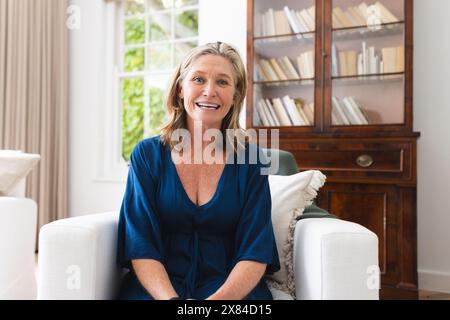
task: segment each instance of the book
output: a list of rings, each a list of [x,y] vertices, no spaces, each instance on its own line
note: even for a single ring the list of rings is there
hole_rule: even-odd
[[[342,125],[343,123],[342,119],[341,119],[339,114],[338,114],[337,110],[333,105],[331,110],[332,112],[332,125]]]
[[[293,124],[293,125],[298,126],[306,125],[306,124],[301,117],[297,109],[293,100],[287,95],[282,98],[282,100],[283,104]]]
[[[399,19],[388,10],[381,2],[377,1],[375,4],[375,6],[379,9],[383,23],[390,23],[399,21]]]
[[[370,21],[369,18],[369,10],[367,4],[364,2],[363,2],[357,6],[358,9],[361,14],[366,22],[366,24]]]
[[[304,32],[308,32],[313,31],[309,29],[308,25],[301,14],[300,11],[296,11],[298,12],[294,12],[300,25],[301,29],[305,30],[304,31]]]
[[[311,31],[314,31],[315,29],[315,6],[311,6],[311,7],[307,9],[307,12],[313,22],[313,25]]]
[[[363,41],[362,44],[362,53],[363,61],[362,59],[363,65],[363,70],[362,74],[368,74],[369,69],[368,64],[368,55],[367,46],[365,41]]]
[[[400,46],[396,48],[396,59],[395,68],[396,72],[403,72],[405,68],[404,67],[405,62],[404,61],[405,54],[404,51],[404,47],[402,46]]]
[[[352,27],[353,25],[351,21],[348,18],[340,7],[336,7],[333,9],[333,13],[335,13],[338,19],[342,24],[345,27]]]
[[[339,21],[338,17],[335,12],[332,12],[332,27],[336,29],[343,28],[344,28],[344,26],[340,20]]]
[[[381,53],[382,51],[382,57],[384,68],[384,72],[387,73],[391,73],[396,72],[396,66],[397,48],[393,47],[388,47],[390,48],[382,48]]]
[[[270,100],[271,99],[264,99],[265,105],[268,112],[268,113],[273,120],[276,126],[280,126],[280,121],[277,116],[275,112],[274,108]]]
[[[269,81],[271,80],[269,75],[268,75],[266,71],[262,65],[261,60],[259,59],[256,60],[257,64],[258,70],[264,81]]]
[[[350,97],[352,103],[356,105],[358,109],[361,113],[363,117],[367,122],[367,124],[371,124],[370,118],[368,114],[364,108],[363,109],[360,103],[358,103],[358,102],[354,97]]]
[[[276,73],[271,66],[271,64],[265,59],[260,59],[260,62],[263,69],[266,74],[268,75],[269,81],[278,81],[279,79]]]
[[[271,124],[268,119],[263,108],[262,104],[262,100],[259,100],[257,104],[257,113],[259,117],[260,121],[260,123],[264,126],[271,126]]]
[[[359,9],[356,7],[352,7],[351,5],[348,9],[348,12],[352,14],[353,17],[357,20],[359,25],[362,26],[366,25],[367,23],[366,19],[364,17],[361,13]]]
[[[347,68],[346,66],[347,75],[356,75],[357,73],[357,52],[355,51],[347,51],[346,54],[346,58]]]
[[[310,15],[306,9],[304,9],[300,11],[300,14],[303,19],[307,25],[309,31],[311,31],[315,30],[315,22],[313,18]]]
[[[338,50],[335,44],[333,44],[332,47],[332,76],[335,77],[339,76],[339,66],[340,66],[338,58]]]
[[[369,123],[369,122],[365,115],[362,111],[362,109],[358,103],[356,103],[356,101],[354,97],[347,97],[344,99],[347,99],[352,106],[359,119],[362,124],[368,125]]]
[[[282,58],[277,58],[276,61],[278,65],[286,76],[287,79],[289,80],[294,78],[291,74],[290,70],[288,68],[285,64]]]
[[[314,73],[314,52],[312,51],[308,51],[303,53],[297,58],[298,67],[300,71],[300,75],[303,79],[314,78],[315,74]]]
[[[339,64],[340,68],[339,71],[340,76],[346,76],[348,75],[347,68],[346,56],[346,52],[339,52]]]
[[[280,98],[274,98],[273,100],[272,98],[273,108],[275,111],[276,115],[282,126],[292,126],[292,121],[291,121],[289,116],[285,109],[285,108]]]
[[[346,114],[347,118],[349,118],[350,122],[355,125],[359,125],[363,124],[362,118],[361,120],[358,115],[354,109],[352,104],[349,102],[347,98],[344,98],[340,101],[342,101],[342,104],[340,104]]]
[[[278,64],[276,60],[277,59],[271,58],[269,61],[279,80],[285,80],[289,79],[287,77],[281,68]]]
[[[298,24],[297,20],[295,19],[294,14],[291,9],[290,10],[288,6],[284,6],[283,9],[288,20],[288,21],[293,33],[298,33],[302,32],[301,28]],[[296,37],[301,38],[302,38],[301,34],[300,34]]]
[[[314,112],[313,108],[309,108],[308,105],[306,105],[302,99],[298,98],[294,99],[294,102],[301,115],[303,110],[303,113],[306,117],[310,126],[314,124]]]
[[[271,36],[276,35],[275,26],[275,19],[274,12],[273,8],[269,8],[266,14],[267,28],[267,36]]]
[[[305,125],[309,126],[313,125],[313,120],[310,120],[306,114],[303,108],[303,107],[298,108],[297,105],[295,105]],[[295,104],[295,101],[293,101],[294,103]]]
[[[332,99],[332,108],[335,109],[336,109],[336,111],[339,115],[343,125],[347,125],[352,124],[341,106],[338,98],[333,96]]]
[[[281,59],[287,68],[288,70],[288,72],[291,77],[291,79],[299,79],[300,77],[300,76],[289,58],[290,57],[285,56],[281,58]]]

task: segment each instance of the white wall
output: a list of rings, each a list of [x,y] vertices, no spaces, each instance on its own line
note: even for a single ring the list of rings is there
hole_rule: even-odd
[[[240,0],[199,0],[199,43],[202,44],[219,41],[228,43],[236,47],[241,55],[242,59],[246,63],[247,48],[246,43],[247,15],[247,6],[246,1]],[[240,118],[240,125],[245,128],[245,110],[246,104],[244,100],[244,104]]]
[[[69,216],[77,216],[92,213],[119,209],[124,191],[125,183],[98,179],[97,169],[100,162],[98,154],[103,142],[98,129],[104,126],[104,118],[109,118],[104,114],[100,114],[99,110],[108,110],[104,100],[103,93],[104,75],[102,70],[104,37],[105,37],[104,23],[106,18],[104,0],[72,0],[71,4],[79,6],[81,10],[81,29],[70,31],[70,117],[69,176]],[[242,0],[199,0],[199,7],[200,20],[199,31],[200,43],[216,41],[228,42],[236,46],[240,51],[245,61],[246,47],[246,2]]]
[[[418,143],[418,257],[419,285],[420,289],[450,292],[450,141],[450,41],[450,30],[448,23],[450,16],[450,0],[414,0],[414,19],[414,130],[422,133]]]
[[[104,115],[98,113],[104,102],[102,95],[104,76],[102,69],[104,38],[105,34],[103,29],[105,4],[103,0],[72,0],[71,4],[79,6],[81,15],[81,30],[70,30],[70,93],[69,168],[69,216],[75,216],[104,211],[116,210],[120,207],[125,183],[109,182],[103,182],[96,180],[99,161],[97,157],[98,152],[99,127],[102,127]]]

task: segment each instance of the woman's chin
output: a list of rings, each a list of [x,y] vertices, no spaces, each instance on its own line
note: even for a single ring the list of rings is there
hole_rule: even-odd
[[[191,117],[191,121],[193,121],[195,125],[201,124],[202,127],[211,128],[220,128],[220,127],[222,123],[223,117],[212,116],[202,115],[203,116],[192,118]]]

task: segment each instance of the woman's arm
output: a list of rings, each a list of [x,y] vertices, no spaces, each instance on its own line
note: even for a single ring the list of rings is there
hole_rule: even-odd
[[[162,263],[156,260],[152,259],[137,259],[132,261],[132,265],[136,274],[138,279],[143,286],[155,300],[167,300],[173,297],[178,297],[178,295],[174,289],[170,281],[169,277],[165,268]]]
[[[207,300],[239,300],[244,298],[254,289],[261,279],[265,272],[267,264],[253,261],[240,261],[235,266],[225,282],[217,291],[207,298]]]

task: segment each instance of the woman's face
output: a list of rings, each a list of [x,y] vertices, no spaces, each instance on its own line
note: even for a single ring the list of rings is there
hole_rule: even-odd
[[[184,107],[187,113],[188,128],[193,128],[194,121],[201,121],[204,128],[215,128],[220,129],[222,121],[229,111],[233,103],[233,99],[235,87],[232,64],[225,57],[209,54],[200,57],[193,62],[188,72],[181,85],[179,96],[183,99]]]

